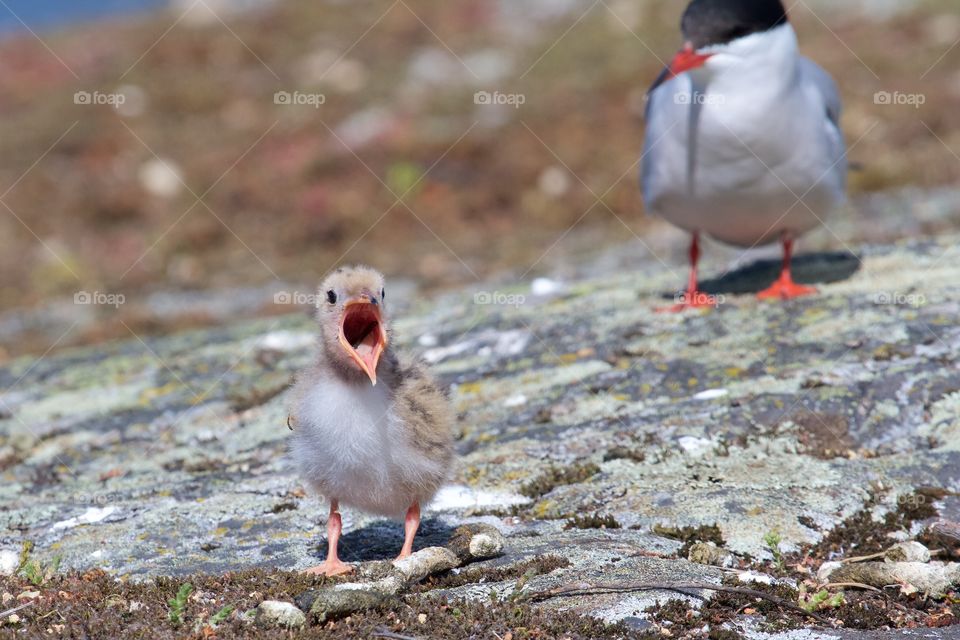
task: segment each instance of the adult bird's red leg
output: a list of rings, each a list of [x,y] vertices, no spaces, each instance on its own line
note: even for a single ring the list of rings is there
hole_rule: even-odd
[[[338,557],[337,547],[342,530],[342,520],[339,511],[338,500],[332,499],[330,503],[330,510],[327,524],[328,538],[328,553],[326,561],[322,565],[305,570],[305,574],[333,576],[351,572],[354,568],[342,562]]]
[[[418,502],[414,502],[408,509],[406,514],[404,527],[405,531],[405,540],[401,552],[397,559],[399,560],[410,556],[413,551],[413,545],[414,539],[420,524],[420,507]]]
[[[690,309],[709,307],[715,307],[719,304],[716,297],[700,291],[698,283],[698,264],[700,256],[699,239],[699,233],[693,232],[689,251],[690,263],[690,271],[687,289],[681,297],[676,305],[657,310],[661,312],[675,313]]]
[[[762,300],[775,299],[785,300],[817,293],[817,288],[797,284],[792,280],[791,265],[794,239],[789,235],[785,233],[782,238],[783,250],[783,262],[781,274],[776,282],[768,288],[758,293],[757,297]]]

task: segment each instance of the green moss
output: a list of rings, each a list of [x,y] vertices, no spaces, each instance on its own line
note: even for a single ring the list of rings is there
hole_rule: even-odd
[[[678,553],[678,557],[686,558],[691,546],[698,542],[712,542],[721,547],[727,545],[717,524],[696,527],[680,527],[657,524],[652,529],[655,534],[684,542]]]
[[[718,591],[697,607],[688,601],[679,599],[668,600],[645,610],[652,622],[669,629],[671,637],[701,637],[703,625],[709,624],[718,634],[708,636],[720,640],[741,640],[741,636],[734,631],[721,628],[726,624],[734,622],[740,615],[761,616],[763,620],[761,627],[766,630],[782,630],[801,627],[810,620],[797,612],[782,608],[778,604],[749,595]],[[751,588],[792,603],[797,601],[797,592],[786,586],[750,585]],[[736,582],[728,577],[731,583]]]
[[[745,637],[736,631],[729,629],[713,627],[708,634],[708,640],[744,640]]]
[[[577,515],[567,521],[564,526],[564,529],[618,529],[622,527],[612,515],[602,515],[595,513],[591,515]]]
[[[836,556],[865,555],[882,551],[890,546],[891,540],[888,533],[908,531],[916,521],[935,517],[939,514],[933,505],[933,499],[921,493],[899,495],[896,509],[886,514],[880,523],[873,519],[873,509],[878,503],[878,498],[874,497],[869,500],[862,510],[849,517],[827,534],[822,541],[809,550],[809,554],[816,558],[823,560]]]
[[[168,620],[175,626],[182,624],[187,602],[193,590],[192,584],[188,583],[184,583],[180,587],[174,597],[168,600],[169,611],[168,614]]]
[[[292,377],[288,374],[264,375],[264,379],[258,379],[251,383],[238,384],[227,389],[227,396],[233,410],[239,413],[258,406],[262,406],[288,389],[292,382]]]
[[[659,603],[647,608],[644,612],[649,615],[652,620],[659,624],[668,623],[674,626],[678,626],[687,627],[694,618],[700,619],[699,612],[691,606],[689,602],[679,599],[670,599],[663,603]]]
[[[583,482],[597,474],[600,470],[598,466],[592,463],[576,464],[566,468],[552,467],[546,472],[533,480],[523,485],[520,489],[520,494],[533,499],[541,498],[558,486],[575,484]]]
[[[608,450],[603,459],[604,462],[615,460],[624,459],[640,463],[644,462],[646,458],[646,454],[642,450],[621,446],[617,446]]]

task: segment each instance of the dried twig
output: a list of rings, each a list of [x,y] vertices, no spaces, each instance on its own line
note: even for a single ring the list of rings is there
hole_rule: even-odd
[[[879,552],[873,554],[862,556],[851,557],[840,560],[840,564],[856,563],[875,559],[879,558],[884,557],[887,552],[886,550]]]
[[[943,544],[947,544],[953,547],[960,546],[960,523],[944,520],[940,520],[929,526],[927,530],[928,534]]]
[[[410,636],[398,634],[381,627],[374,631],[374,637],[382,638],[386,638],[390,640],[421,640],[413,636]]]
[[[33,605],[34,601],[30,601],[17,607],[12,608],[6,611],[0,612],[0,619],[4,618],[17,612],[27,608]]]
[[[548,591],[531,593],[521,598],[526,601],[537,602],[553,598],[635,592],[656,590],[675,591],[689,595],[682,590],[707,590],[742,595],[762,599],[799,614],[810,617],[826,625],[830,625],[828,620],[793,603],[777,596],[753,589],[703,583],[652,583],[630,583],[611,585],[593,585],[585,584],[577,586],[556,588]]]
[[[842,588],[846,587],[853,588],[857,588],[882,593],[881,589],[863,583],[853,582],[837,582],[835,583],[828,583],[822,586],[827,589],[832,588]]]

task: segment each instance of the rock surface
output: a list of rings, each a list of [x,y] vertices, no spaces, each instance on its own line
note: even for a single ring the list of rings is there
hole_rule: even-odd
[[[941,598],[947,590],[960,583],[960,564],[936,562],[865,562],[845,565],[829,573],[829,579],[837,583],[851,582],[863,584],[882,589],[890,585],[907,585],[927,595]]]
[[[421,355],[450,389],[460,420],[459,469],[427,513],[417,548],[447,544],[459,525],[484,523],[503,534],[503,556],[480,563],[494,568],[547,553],[565,556],[571,565],[531,579],[525,589],[548,589],[575,580],[720,580],[720,569],[673,558],[681,543],[651,533],[655,524],[681,528],[717,524],[730,551],[770,557],[764,535],[777,530],[784,552],[817,540],[869,502],[879,516],[919,486],[960,489],[960,343],[959,237],[943,235],[935,239],[857,249],[862,260],[807,259],[825,282],[818,296],[782,304],[759,304],[751,296],[729,293],[718,310],[677,316],[654,312],[683,274],[658,262],[572,281],[548,295],[534,296],[526,283],[478,286],[477,292],[449,295],[408,308],[394,326],[397,344]],[[40,558],[62,555],[64,569],[101,568],[136,577],[224,571],[253,566],[300,569],[320,562],[324,505],[306,492],[286,459],[284,394],[294,372],[309,361],[313,327],[306,315],[294,315],[17,361],[0,371],[0,513],[0,548],[14,549],[31,539]],[[346,510],[342,554],[347,561],[392,559],[402,542],[402,526]],[[545,602],[614,620],[635,617],[663,592]],[[517,588],[514,580],[438,589],[445,594],[483,597]],[[751,289],[751,281],[736,274],[713,283],[718,292]],[[564,528],[573,517],[594,514],[605,528]],[[957,511],[957,497],[946,497],[943,509]]]

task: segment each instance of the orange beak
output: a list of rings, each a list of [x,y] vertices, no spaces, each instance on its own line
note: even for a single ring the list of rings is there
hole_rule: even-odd
[[[665,82],[687,71],[701,67],[711,58],[713,54],[698,54],[691,43],[687,43],[675,56],[669,66],[665,68],[658,78],[654,82],[649,91],[652,92]]]
[[[341,344],[348,355],[370,379],[373,385],[377,383],[377,369],[380,358],[388,344],[388,337],[383,324],[379,305],[371,303],[365,295],[346,303],[340,327],[339,338]]]
[[[688,43],[676,54],[669,67],[669,71],[670,77],[674,77],[680,74],[703,66],[706,61],[711,58],[713,54],[702,54],[698,53],[694,50],[693,45]]]

